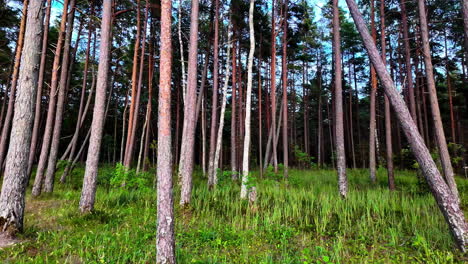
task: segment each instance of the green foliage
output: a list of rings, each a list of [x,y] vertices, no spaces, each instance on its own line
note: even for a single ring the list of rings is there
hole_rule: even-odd
[[[136,173],[135,169],[130,169],[126,167],[121,163],[117,163],[114,171],[109,183],[111,187],[118,188],[118,187],[128,189],[141,189],[148,188],[151,183],[150,177],[151,177],[148,173],[144,172]]]
[[[258,198],[254,211],[246,201],[239,199],[240,187],[238,183],[231,180],[232,172],[218,173],[222,188],[208,189],[206,180],[199,171],[195,171],[192,205],[190,210],[178,206],[179,189],[175,187],[176,241],[177,263],[298,263],[463,263],[465,257],[455,249],[454,244],[445,222],[431,194],[419,191],[417,178],[412,171],[396,171],[396,183],[398,190],[394,192],[387,191],[386,170],[377,170],[377,185],[369,184],[368,170],[348,170],[350,194],[346,200],[338,199],[336,172],[329,170],[291,170],[288,185],[281,180],[256,179]],[[125,178],[129,182],[133,172],[127,173],[120,164],[117,168],[111,166],[100,168],[99,179],[103,179],[98,186],[96,201],[96,212],[83,216],[77,211],[80,195],[81,180],[84,172],[83,168],[78,167],[70,180],[70,185],[57,185],[56,193],[52,196],[36,199],[27,198],[25,233],[18,238],[24,242],[0,251],[0,257],[3,263],[153,263],[155,258],[156,202],[156,192],[149,188],[123,188],[118,184],[106,190],[106,180],[114,176]],[[468,182],[457,178],[463,209],[468,207]]]
[[[314,157],[309,156],[308,154],[302,151],[299,147],[300,146],[295,145],[293,149],[293,153],[295,157],[295,158],[299,164],[299,165],[302,169],[306,169],[315,168],[316,166],[317,165],[313,162],[314,158]]]

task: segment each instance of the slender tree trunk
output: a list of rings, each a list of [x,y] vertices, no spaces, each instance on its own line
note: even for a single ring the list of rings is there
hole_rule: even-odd
[[[423,46],[423,53],[425,65],[429,95],[434,125],[434,130],[444,175],[448,185],[456,201],[459,202],[459,197],[457,187],[448,149],[439,108],[433,72],[433,68],[429,44],[429,36],[424,0],[418,0],[419,15],[420,17],[421,34]]]
[[[27,17],[26,21],[24,37],[29,40],[25,44],[22,52],[21,61],[21,67],[19,70],[18,90],[15,102],[15,110],[11,132],[11,139],[6,160],[6,165],[3,184],[0,196],[0,225],[2,229],[0,233],[4,232],[8,235],[14,235],[18,231],[22,232],[25,204],[25,195],[28,176],[27,169],[31,139],[36,91],[38,80],[38,71],[41,47],[41,36],[43,12],[42,13],[43,0],[32,0],[29,4],[25,1],[25,6],[27,9]]]
[[[50,146],[52,138],[52,134],[54,127],[55,114],[57,98],[57,92],[59,81],[60,58],[61,52],[63,46],[65,29],[67,19],[69,0],[64,0],[63,9],[57,42],[52,69],[52,75],[49,96],[49,102],[46,122],[42,145],[34,183],[32,190],[32,195],[36,196],[40,195],[44,179],[44,172],[49,155]]]
[[[468,62],[467,64],[468,58],[467,60],[468,56],[468,1],[464,0],[460,0],[462,1],[462,6],[464,30],[464,37],[465,61],[465,65],[466,63],[468,68]]]
[[[157,191],[157,210],[158,214],[157,237],[156,247],[157,251],[156,263],[161,264],[176,264],[175,251],[174,218],[174,210],[172,174],[171,135],[171,81],[172,69],[171,58],[172,54],[171,33],[171,1],[167,0],[161,0],[161,33],[160,74],[159,96],[158,135],[158,149],[157,151],[158,161],[157,180],[158,178]]]
[[[85,117],[83,109],[85,105],[85,99],[88,77],[89,61],[91,46],[93,29],[92,31],[92,20],[90,19],[88,23],[88,27],[87,46],[84,65],[82,86],[80,99],[80,103],[78,113],[77,123],[75,129],[74,135],[61,160],[64,160],[67,155],[68,155],[67,163],[67,167],[71,166],[77,145],[79,135],[82,124]],[[60,180],[61,183],[65,183],[67,174],[63,173]],[[89,101],[92,97],[91,91],[86,105],[89,105]],[[94,14],[94,4],[91,7],[91,14]],[[64,172],[68,170],[65,168]]]
[[[409,99],[409,106],[412,118],[416,121],[417,120],[416,111],[416,107],[414,91],[412,71],[411,58],[410,47],[410,43],[408,30],[408,23],[406,7],[405,0],[400,0],[400,5],[402,20],[403,38],[405,54],[406,74],[407,87]]]
[[[243,163],[242,167],[243,169],[241,191],[241,199],[246,199],[249,191],[250,193],[250,188],[248,189],[247,183],[249,179],[249,162],[251,130],[251,111],[252,89],[252,83],[253,75],[252,71],[255,48],[254,21],[253,22],[254,4],[254,0],[250,0],[249,13],[249,32],[250,48],[248,58],[248,64],[247,69],[248,71],[247,84],[246,102],[245,131],[243,155]]]
[[[213,176],[213,186],[216,186],[218,179],[217,175],[217,171],[219,167],[220,157],[222,145],[222,141],[224,125],[225,117],[225,112],[227,101],[227,91],[229,80],[230,71],[229,62],[231,46],[231,42],[232,28],[230,28],[228,33],[227,50],[226,59],[225,80],[222,91],[223,95],[222,101],[221,105],[219,126],[218,127],[216,141],[216,146],[213,163],[212,172],[210,172]]]
[[[150,33],[152,37],[151,38],[149,44],[149,52],[150,56],[149,56],[148,79],[148,96],[147,111],[146,122],[147,122],[146,131],[145,145],[143,163],[143,170],[146,172],[150,163],[149,160],[150,139],[150,135],[152,120],[152,110],[153,88],[154,64],[154,58],[155,52],[154,48],[155,38],[153,23],[153,20],[151,19]]]
[[[184,48],[182,36],[182,31],[181,27],[182,19],[182,8],[183,0],[179,0],[178,13],[178,37],[180,49],[180,59],[182,75],[182,95],[184,105],[187,91],[187,85],[186,74],[185,65],[184,52]]]
[[[408,109],[393,83],[378,52],[376,45],[372,43],[372,38],[369,33],[366,25],[360,13],[356,4],[353,0],[346,0],[352,16],[359,31],[370,58],[376,69],[386,93],[397,117],[403,129],[413,152],[429,185],[439,207],[444,216],[457,243],[461,250],[465,251],[468,244],[468,225],[466,222],[462,211],[448,186],[446,185],[421,136],[418,132],[416,125],[412,118]]]
[[[289,149],[288,140],[288,101],[287,92],[288,80],[287,57],[287,29],[288,25],[287,20],[288,19],[287,15],[288,9],[288,0],[284,0],[283,3],[284,7],[283,8],[283,22],[282,20],[283,27],[282,46],[283,44],[282,51],[282,81],[283,95],[282,99],[283,107],[283,125],[282,129],[283,133],[283,150],[284,160],[283,158],[284,165],[283,174],[284,178],[288,178],[288,147]]]
[[[347,197],[348,186],[346,172],[346,162],[344,142],[343,117],[342,80],[341,53],[340,26],[338,4],[338,0],[333,0],[333,44],[335,72],[335,77],[334,81],[335,87],[335,93],[334,97],[335,101],[335,122],[337,165],[338,182],[339,186],[339,192],[342,197]]]
[[[259,54],[260,57],[258,61],[258,125],[259,133],[258,131],[259,140],[258,144],[259,152],[259,168],[260,178],[263,178],[263,145],[262,138],[263,134],[262,105],[262,79],[261,75],[262,71],[261,50]],[[260,42],[264,41],[263,40],[261,34],[261,38]]]
[[[369,137],[369,162],[370,178],[372,183],[376,183],[377,178],[376,177],[376,104],[377,82],[377,78],[375,70],[373,65],[371,63],[371,80],[370,103],[370,114]],[[375,24],[375,9],[374,5],[376,0],[370,0],[371,12],[370,18],[371,20],[371,25],[372,37],[375,44],[377,35]]]
[[[10,134],[10,127],[14,113],[14,108],[18,78],[20,69],[20,65],[22,53],[24,42],[25,28],[26,24],[27,10],[29,0],[25,0],[23,4],[23,15],[20,23],[20,27],[17,44],[14,64],[13,69],[13,73],[11,78],[11,82],[10,95],[6,114],[1,133],[0,144],[0,172],[2,171],[5,159],[7,152],[8,139]]]
[[[321,65],[319,65],[317,70],[318,86],[319,89],[318,94],[318,109],[317,107],[318,115],[318,122],[317,120],[318,132],[317,157],[317,161],[320,169],[323,165],[323,133],[322,102],[322,80]]]
[[[146,33],[148,17],[149,7],[149,1],[146,2],[144,21],[142,42],[141,45],[141,51],[139,67],[139,73],[137,85],[137,90],[136,97],[134,101],[134,106],[133,110],[134,114],[131,126],[131,130],[129,130],[130,138],[126,152],[127,158],[124,165],[128,168],[132,165],[134,150],[136,142],[136,138],[138,123],[138,117],[140,105],[140,101],[143,78],[144,65],[146,42]],[[133,103],[133,96],[132,101]]]
[[[237,60],[236,55],[237,49],[235,39],[232,50],[232,89],[231,96],[232,100],[231,105],[231,162],[232,180],[236,180],[238,176],[237,169],[237,153],[236,149],[237,145],[236,120],[236,112],[237,84],[236,80],[237,74]]]
[[[445,53],[445,57],[446,75],[448,92],[449,102],[450,117],[451,123],[451,135],[452,139],[451,139],[453,143],[456,143],[456,126],[455,122],[453,104],[452,91],[452,87],[450,74],[449,65],[448,51],[447,42],[447,35],[445,31],[444,30],[444,35]]]
[[[95,196],[96,192],[99,157],[105,119],[106,95],[110,57],[112,22],[112,0],[103,0],[103,12],[101,24],[101,36],[99,58],[98,75],[95,101],[91,131],[90,143],[88,148],[88,152],[82,190],[79,207],[82,213],[86,213],[91,212],[94,208]]]
[[[138,89],[138,67],[139,65],[138,60],[138,56],[140,47],[141,27],[141,22],[140,0],[137,0],[137,29],[135,41],[133,58],[132,77],[131,81],[132,85],[131,91],[131,101],[129,111],[129,118],[127,131],[127,135],[125,149],[124,160],[123,162],[125,167],[129,168],[131,164],[128,163],[130,156],[134,153],[129,153],[129,148],[132,137],[133,127],[135,115],[138,115],[138,107],[136,104]],[[142,64],[140,67],[144,67]],[[146,34],[146,32],[143,33]]]
[[[50,20],[51,10],[51,4],[52,0],[47,0],[47,4],[45,17],[45,21],[43,29],[43,33],[42,44],[40,65],[39,70],[39,74],[37,88],[36,102],[33,129],[30,149],[28,163],[28,169],[27,174],[29,179],[32,169],[35,157],[36,150],[39,131],[40,119],[41,115],[42,93],[44,82],[45,68],[47,53],[48,37]]]
[[[213,53],[213,80],[212,103],[211,115],[210,136],[209,157],[208,180],[208,185],[213,187],[214,183],[214,167],[216,136],[216,124],[218,120],[217,115],[218,93],[219,82],[218,78],[219,66],[219,19],[219,0],[214,0],[213,2],[215,6],[214,34]]]
[[[392,133],[391,119],[390,104],[387,96],[384,94],[385,108],[385,118],[386,152],[386,157],[388,178],[389,190],[395,190],[395,185],[393,164]],[[382,61],[386,64],[386,37],[385,14],[385,1],[381,0],[380,7],[381,37]]]
[[[188,67],[188,82],[186,99],[184,113],[184,121],[182,137],[183,139],[181,149],[181,155],[179,171],[179,176],[182,180],[182,187],[180,205],[186,205],[190,204],[192,187],[192,177],[194,162],[194,143],[196,120],[196,107],[197,69],[198,43],[198,24],[199,2],[198,0],[192,0],[192,4],[190,32],[189,62]]]
[[[63,52],[61,71],[57,104],[54,126],[53,135],[50,151],[46,175],[43,187],[43,192],[50,193],[53,191],[56,167],[61,131],[63,118],[64,106],[67,93],[68,66],[70,61],[70,52],[71,40],[73,31],[75,7],[75,0],[70,0],[70,12],[67,17],[68,20]]]
[[[271,119],[272,117],[271,124],[271,129],[274,131],[276,130],[276,37],[277,33],[276,29],[275,10],[276,9],[275,4],[275,0],[272,3],[272,17],[271,52],[271,70],[270,74],[271,78],[271,114],[272,112]],[[276,144],[273,144],[272,152],[274,171],[276,173],[278,172],[277,151]],[[274,143],[277,135],[273,132],[273,137],[272,139]]]

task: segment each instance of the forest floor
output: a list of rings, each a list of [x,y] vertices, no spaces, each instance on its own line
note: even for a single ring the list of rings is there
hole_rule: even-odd
[[[178,204],[179,190],[175,187],[176,201],[176,251],[178,263],[392,263],[462,263],[468,260],[468,256],[461,253],[456,249],[445,222],[427,186],[421,182],[413,171],[396,171],[397,192],[389,192],[386,187],[386,173],[384,169],[378,169],[378,185],[370,185],[367,170],[349,170],[350,190],[347,200],[339,199],[335,172],[331,170],[292,170],[287,183],[270,171],[261,179],[255,179],[259,198],[254,206],[239,199],[240,188],[237,183],[232,183],[227,172],[221,177],[220,186],[214,191],[208,190],[205,180],[198,171],[195,176],[192,204],[190,208],[180,208]],[[55,193],[33,200],[28,191],[24,233],[19,237],[20,243],[0,250],[0,260],[4,263],[154,263],[155,255],[156,209],[156,195],[153,186],[154,172],[137,175],[122,175],[121,171],[108,167],[102,167],[100,174],[95,213],[80,216],[78,209],[83,168],[76,168],[71,179],[66,185],[56,184]],[[468,212],[468,180],[459,177],[458,184],[466,216]],[[130,183],[126,189],[120,188],[122,177]]]

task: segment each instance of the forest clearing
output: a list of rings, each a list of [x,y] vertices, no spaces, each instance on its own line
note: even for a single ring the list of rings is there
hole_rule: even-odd
[[[468,263],[468,148],[468,0],[173,0],[0,0],[0,263],[302,263]]]

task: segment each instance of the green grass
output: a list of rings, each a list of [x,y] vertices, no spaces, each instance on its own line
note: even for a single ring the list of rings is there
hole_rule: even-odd
[[[269,179],[257,179],[258,200],[255,206],[239,199],[240,187],[223,178],[219,188],[214,191],[208,190],[205,179],[198,173],[195,177],[191,209],[176,207],[176,250],[178,263],[394,263],[462,263],[468,259],[457,250],[442,216],[426,186],[420,183],[414,172],[400,170],[396,174],[397,191],[389,192],[386,187],[386,172],[381,169],[378,173],[378,186],[370,185],[367,170],[349,170],[350,196],[345,200],[339,198],[335,172],[326,170],[314,171],[292,170],[289,182],[277,181],[270,174]],[[96,211],[89,215],[80,215],[77,209],[79,200],[83,168],[76,169],[71,182],[63,186],[58,184],[54,194],[32,200],[28,194],[24,233],[20,237],[24,242],[0,251],[0,259],[5,263],[154,263],[155,258],[156,194],[150,187],[131,190],[111,187],[108,183],[113,169],[105,166],[100,173],[100,183],[96,200]],[[458,182],[465,213],[468,206],[468,181],[460,178]],[[177,187],[175,191],[177,205],[179,195]]]

